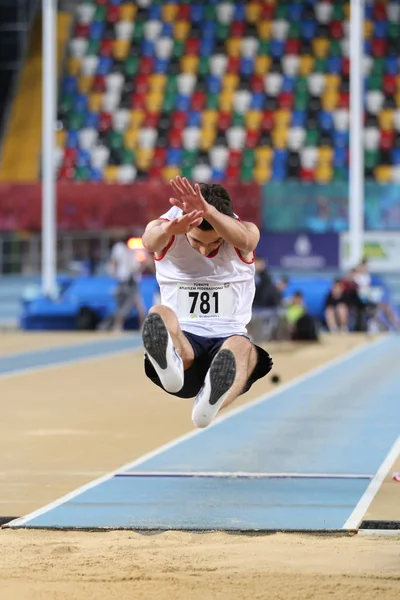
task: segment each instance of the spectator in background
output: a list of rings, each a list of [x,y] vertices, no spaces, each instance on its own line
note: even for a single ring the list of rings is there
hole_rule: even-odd
[[[288,301],[286,311],[286,316],[292,339],[298,341],[318,341],[318,335],[315,323],[311,316],[307,312],[304,300],[304,297],[301,291],[296,291]]]
[[[255,284],[256,290],[253,305],[253,317],[249,327],[249,331],[254,338],[260,341],[264,341],[272,339],[281,339],[287,336],[287,330],[285,312],[282,306],[282,297],[288,283],[288,279],[282,278],[276,285],[274,282],[268,270],[266,260],[261,257],[256,257],[255,262]]]
[[[142,272],[144,263],[139,262],[135,255],[135,251],[128,247],[128,242],[131,236],[127,236],[113,245],[108,267],[111,275],[116,278],[118,283],[116,291],[117,310],[113,317],[113,326],[114,330],[123,331],[125,321],[131,312],[133,308],[137,309],[140,329],[145,317],[145,309],[140,294],[138,282]]]
[[[400,331],[400,319],[388,302],[383,299],[384,291],[382,287],[372,285],[372,277],[369,271],[367,259],[364,258],[354,271],[354,280],[358,286],[357,290],[360,300],[365,308],[369,313],[371,317],[377,320],[383,329],[387,328],[384,320],[377,314],[382,312],[390,328],[392,328],[396,331]]]
[[[349,310],[345,300],[344,287],[343,283],[340,279],[336,279],[325,301],[325,316],[327,327],[330,332],[343,331],[348,331],[349,315]]]

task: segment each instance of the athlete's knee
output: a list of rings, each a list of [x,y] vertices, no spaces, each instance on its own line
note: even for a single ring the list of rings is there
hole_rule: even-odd
[[[253,348],[255,352],[254,346],[251,341],[247,338],[243,336],[239,335],[235,335],[226,339],[222,345],[221,348],[229,349],[234,352],[237,351],[241,353],[251,353]]]
[[[161,316],[176,316],[174,312],[168,307],[161,304],[159,304],[152,306],[149,310],[149,314],[158,314]]]

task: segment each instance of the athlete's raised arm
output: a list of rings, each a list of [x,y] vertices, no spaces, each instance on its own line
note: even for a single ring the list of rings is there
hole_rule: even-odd
[[[225,215],[220,212],[214,207],[207,203],[202,195],[199,184],[195,184],[194,189],[186,178],[178,177],[170,181],[177,198],[171,198],[169,203],[182,209],[184,213],[195,210],[202,212],[203,217],[222,238],[229,244],[235,247],[243,253],[249,253],[254,251],[259,241],[260,235],[259,229],[255,224],[248,222],[243,222],[231,216]]]
[[[145,248],[152,253],[161,253],[168,244],[173,236],[178,235],[183,235],[187,233],[193,228],[197,226],[202,222],[203,216],[202,211],[196,210],[191,210],[190,212],[170,221],[160,219],[152,221],[148,224],[142,237],[142,241]]]

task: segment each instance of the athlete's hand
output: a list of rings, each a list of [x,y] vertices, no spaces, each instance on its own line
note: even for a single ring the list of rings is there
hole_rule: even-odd
[[[188,213],[194,210],[202,212],[205,219],[210,211],[210,206],[203,197],[201,193],[199,184],[195,184],[194,189],[186,178],[182,178],[176,175],[175,179],[170,180],[171,187],[176,195],[176,198],[170,198],[170,203],[182,209],[184,213]]]
[[[197,227],[201,223],[203,219],[203,215],[202,211],[193,210],[185,214],[180,217],[168,222],[164,222],[162,226],[165,233],[170,236],[177,235],[183,235],[189,232],[192,228]]]

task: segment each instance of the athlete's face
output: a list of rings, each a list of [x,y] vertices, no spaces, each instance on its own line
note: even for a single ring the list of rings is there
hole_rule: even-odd
[[[213,253],[221,244],[223,240],[214,230],[207,231],[203,231],[198,228],[193,228],[190,232],[186,234],[187,239],[192,248],[204,256],[207,256]]]

